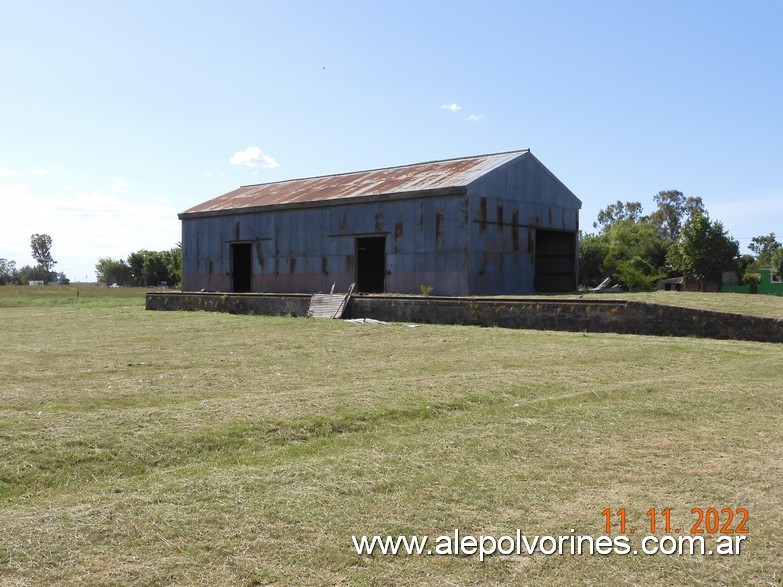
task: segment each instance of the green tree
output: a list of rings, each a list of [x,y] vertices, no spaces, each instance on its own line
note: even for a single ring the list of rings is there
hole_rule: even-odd
[[[773,254],[782,247],[781,243],[777,241],[775,233],[770,233],[769,235],[753,237],[748,247],[754,254],[758,262],[763,265],[767,265],[771,262]]]
[[[736,268],[739,279],[742,281],[743,277],[746,273],[753,273],[758,271],[757,263],[755,257],[746,253],[738,257]]]
[[[593,223],[594,228],[600,229],[602,233],[606,232],[610,226],[617,222],[624,220],[630,220],[635,223],[643,219],[642,214],[643,210],[640,202],[628,202],[624,203],[618,200],[616,203],[609,205],[598,213],[597,222]]]
[[[131,253],[127,259],[127,263],[131,271],[131,279],[133,285],[141,286],[146,285],[144,277],[144,267],[146,259],[150,251],[144,249]]]
[[[608,252],[608,245],[606,236],[586,233],[579,231],[578,251],[580,278],[580,284],[586,287],[596,287],[606,276],[604,273],[604,260]]]
[[[179,243],[168,251],[167,250],[165,258],[169,278],[168,282],[170,286],[175,287],[179,286],[181,282],[182,264],[182,250],[181,243]]]
[[[16,261],[0,258],[0,285],[8,285],[18,283],[19,273],[16,267]]]
[[[771,256],[770,263],[772,267],[774,277],[779,281],[783,281],[783,247],[781,247],[776,249],[774,253]]]
[[[679,239],[669,250],[667,259],[671,267],[687,276],[698,279],[703,289],[704,281],[711,280],[719,281],[724,270],[736,267],[739,256],[739,243],[730,237],[720,221],[712,222],[705,216],[698,213],[688,219],[683,226]]]
[[[168,283],[169,279],[166,254],[165,252],[150,251],[146,251],[142,272],[144,285],[150,287],[160,286],[164,282]]]
[[[116,260],[109,257],[104,257],[99,260],[95,267],[96,275],[98,282],[108,285],[116,283],[120,285],[130,285],[133,283],[131,275],[131,270],[127,263],[123,260]]]
[[[52,272],[53,268],[56,263],[53,259],[51,253],[52,241],[52,237],[46,234],[32,234],[30,242],[33,259],[37,262],[40,268],[48,274]]]
[[[50,278],[50,273],[42,269],[40,265],[36,265],[35,267],[28,265],[24,265],[18,272],[18,279],[20,284],[26,284],[30,281],[45,281]]]
[[[658,228],[661,238],[670,241],[676,241],[679,237],[684,222],[697,214],[708,216],[701,197],[685,197],[683,193],[677,190],[661,191],[653,197],[658,208],[650,217],[651,222]]]
[[[167,251],[152,251],[144,249],[131,253],[128,257],[127,263],[131,272],[131,279],[135,285],[154,287],[161,285],[165,282],[168,286],[174,286],[179,284],[181,280],[181,245],[178,245]]]
[[[607,245],[607,253],[604,260],[604,270],[616,280],[632,290],[649,290],[654,288],[657,281],[667,276],[668,272],[666,264],[667,245],[660,237],[656,226],[648,221],[633,222],[630,218],[613,223],[605,234]]]

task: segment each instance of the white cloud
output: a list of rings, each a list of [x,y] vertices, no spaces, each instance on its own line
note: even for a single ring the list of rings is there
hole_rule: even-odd
[[[456,103],[452,103],[450,104],[444,104],[440,106],[441,109],[450,111],[451,112],[456,112],[462,110],[463,108],[462,106]],[[472,113],[465,116],[465,120],[473,122],[478,122],[484,120],[485,116],[482,114],[478,114]]]
[[[250,167],[256,167],[260,165],[265,168],[275,168],[281,166],[273,157],[266,155],[259,147],[249,147],[242,151],[238,151],[229,159],[229,163],[233,165],[244,165]]]
[[[16,261],[18,267],[35,264],[30,254],[30,235],[34,233],[47,233],[53,238],[52,255],[57,262],[55,270],[65,272],[70,280],[95,280],[94,266],[100,257],[126,258],[129,253],[140,249],[163,250],[170,248],[181,239],[181,228],[175,207],[154,200],[155,196],[143,200],[131,194],[124,181],[115,179],[107,189],[88,189],[68,187],[54,188],[50,185],[31,182],[0,183],[0,206],[3,210],[3,229],[0,233],[0,257]]]
[[[118,178],[113,178],[111,188],[110,186],[110,191],[116,193],[127,193],[130,191],[128,187],[127,183],[124,179]]]
[[[18,177],[31,176],[36,177],[44,175],[47,172],[43,169],[38,169],[20,170],[2,167],[0,167],[0,178],[14,178]]]

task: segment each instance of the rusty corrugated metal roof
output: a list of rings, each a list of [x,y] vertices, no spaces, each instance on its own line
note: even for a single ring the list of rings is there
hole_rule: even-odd
[[[430,162],[365,171],[244,186],[186,210],[182,215],[213,213],[262,207],[287,205],[365,197],[463,187],[491,170],[530,151],[528,149],[509,152]]]

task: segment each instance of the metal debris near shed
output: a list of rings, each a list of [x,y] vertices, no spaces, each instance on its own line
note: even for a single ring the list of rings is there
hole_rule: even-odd
[[[311,299],[310,306],[308,310],[308,316],[318,318],[341,318],[350,297],[353,291],[355,284],[351,284],[346,294],[333,294],[334,286],[331,294],[312,294]]]
[[[345,322],[350,322],[356,324],[366,324],[387,325],[391,323],[383,321],[370,318],[356,318],[354,319],[346,319]],[[409,328],[417,328],[420,324],[399,324]]]
[[[357,318],[353,319],[348,319],[345,321],[357,324],[366,324],[389,325],[389,323],[387,322],[370,318]]]

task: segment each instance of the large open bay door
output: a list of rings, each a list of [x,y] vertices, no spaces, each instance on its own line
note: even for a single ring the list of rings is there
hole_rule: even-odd
[[[385,251],[385,236],[356,238],[356,290],[363,293],[383,293],[385,289],[386,257]]]
[[[537,228],[535,240],[535,272],[534,287],[537,292],[545,293],[574,291],[577,287],[576,276],[576,236],[574,232],[541,230]]]
[[[252,288],[252,254],[251,243],[231,243],[231,284],[232,292],[250,292]]]

